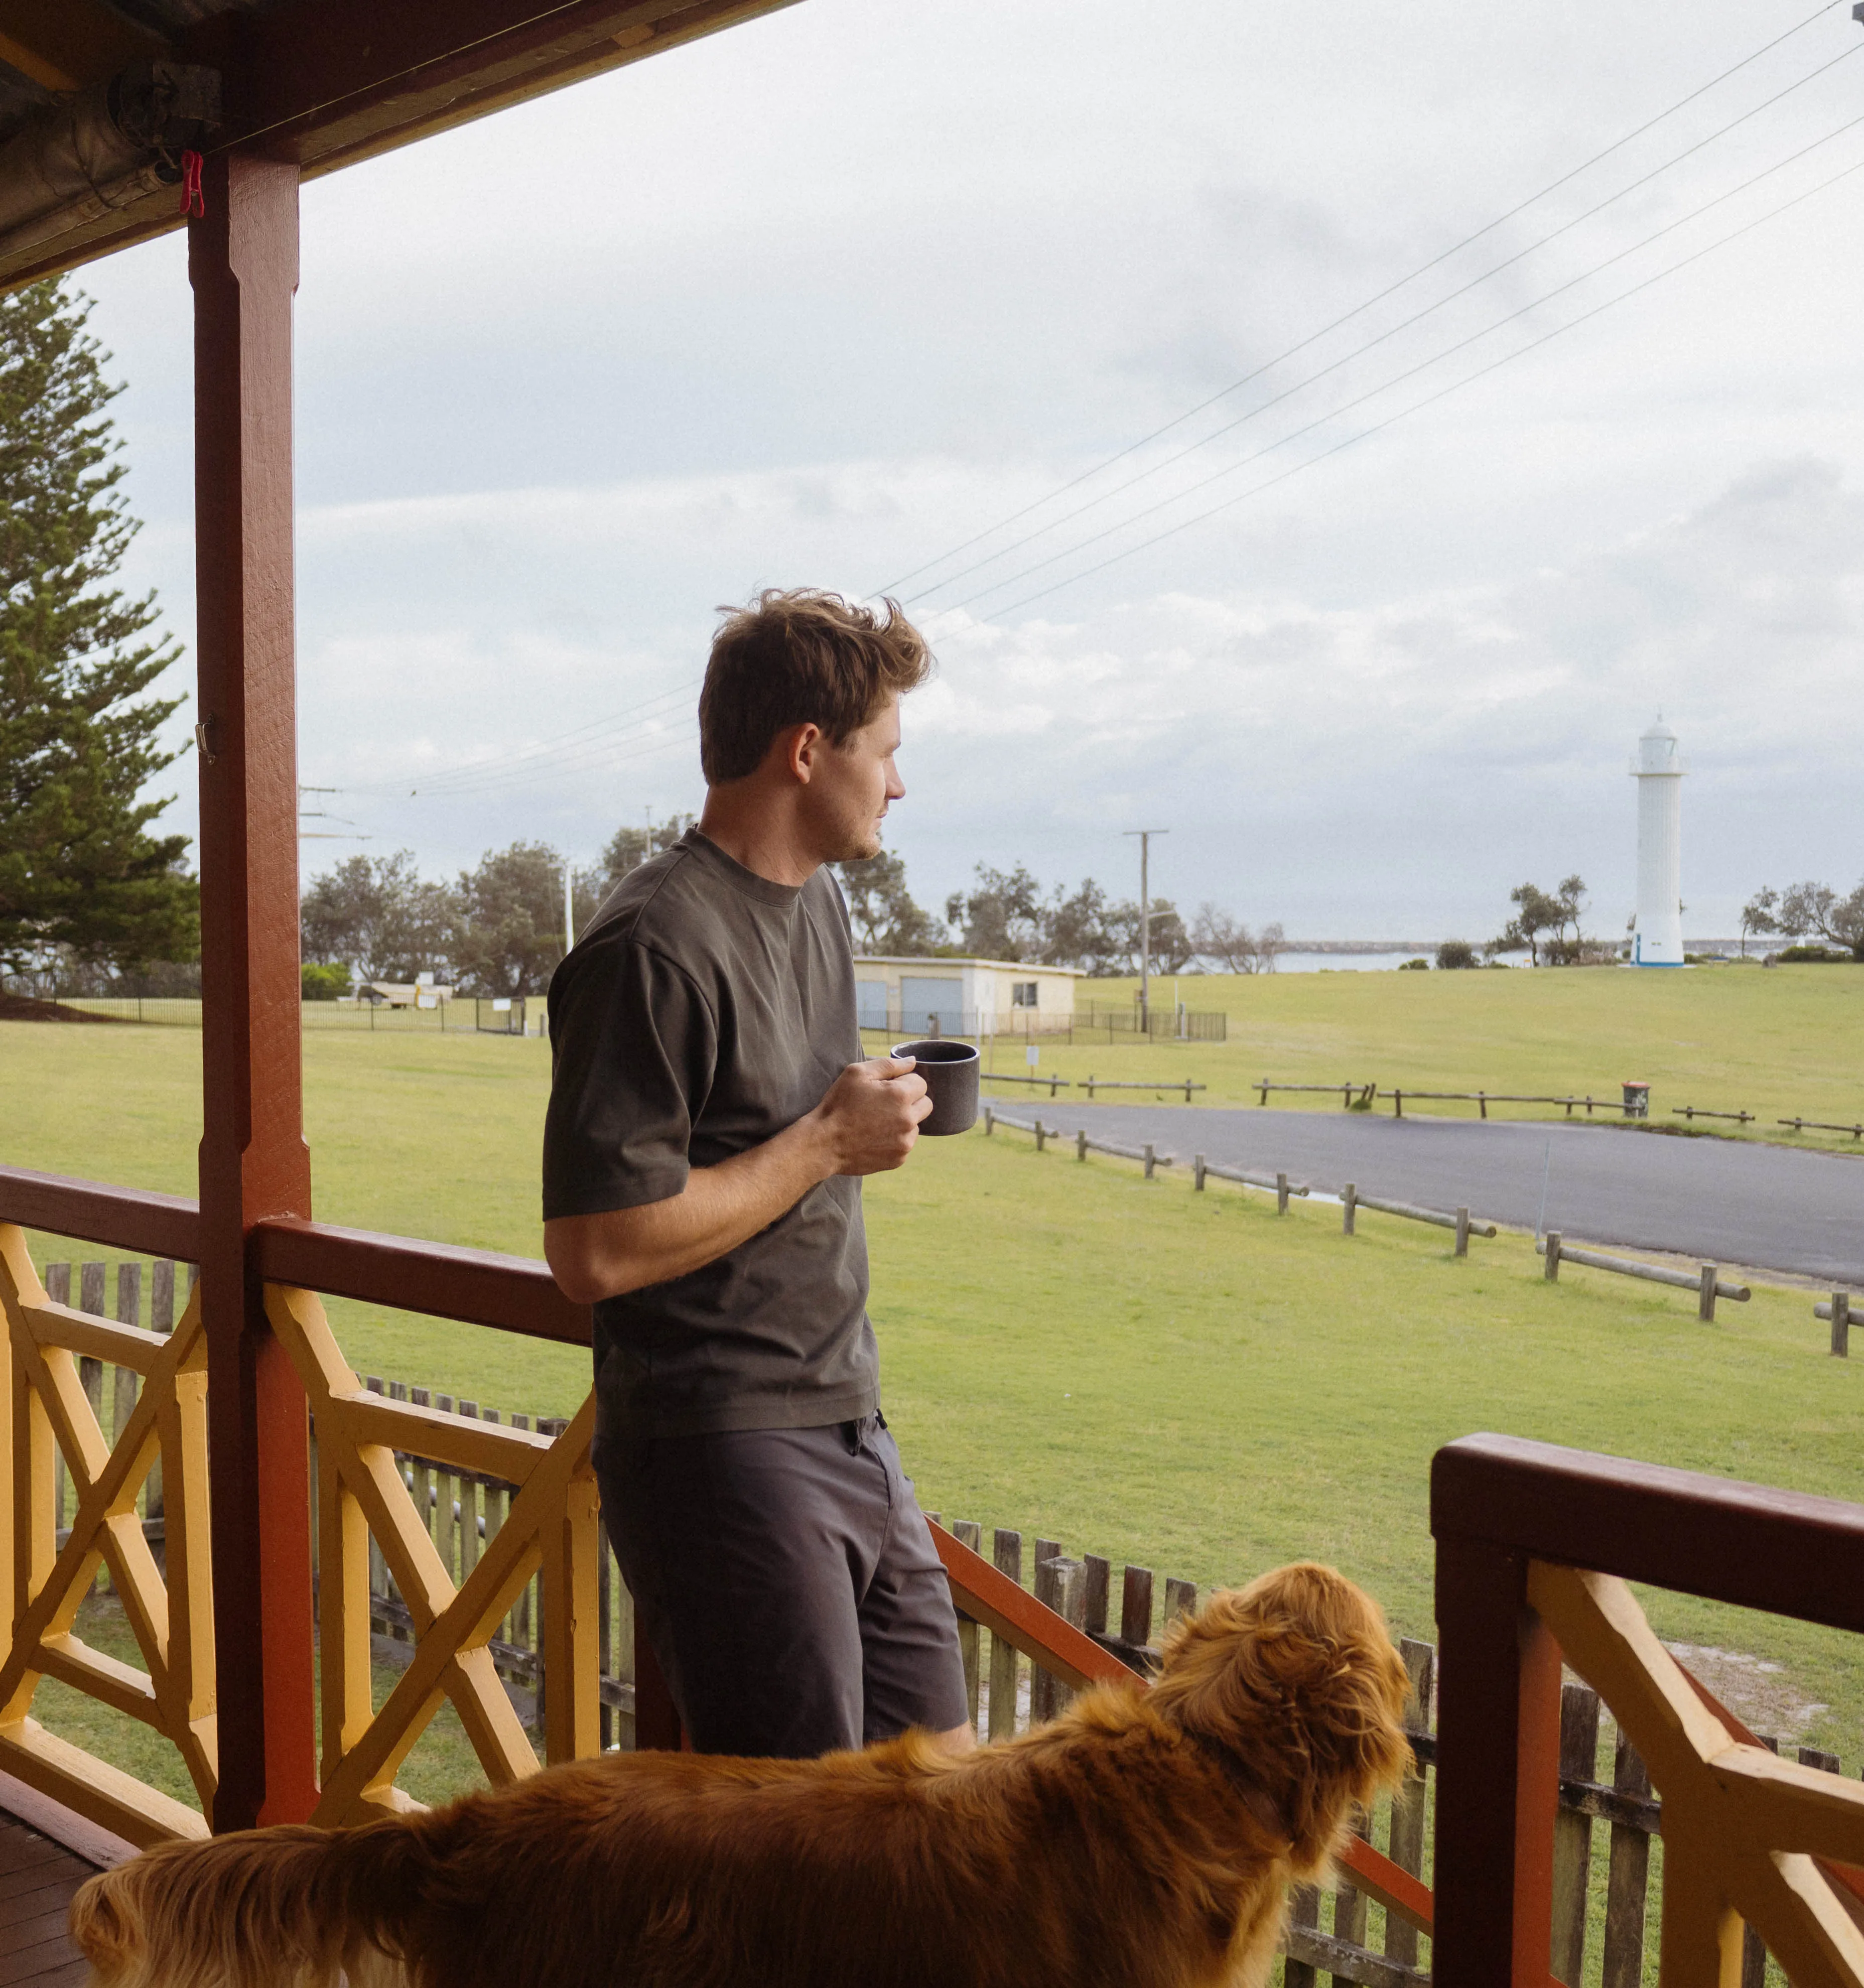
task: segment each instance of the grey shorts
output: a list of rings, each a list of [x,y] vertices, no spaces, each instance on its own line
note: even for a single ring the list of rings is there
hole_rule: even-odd
[[[878,1415],[821,1427],[726,1432],[630,1442],[597,1436],[592,1459],[607,1529],[638,1612],[695,1749],[703,1753],[803,1758],[891,1737],[913,1726],[946,1731],[968,1717],[962,1668],[948,1583],[883,1417]]]

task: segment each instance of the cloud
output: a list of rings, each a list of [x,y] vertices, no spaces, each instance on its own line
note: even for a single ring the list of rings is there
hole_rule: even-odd
[[[377,839],[448,869],[522,836],[591,854],[621,820],[699,801],[697,759],[675,692],[697,674],[717,603],[804,580],[868,594],[895,582],[935,635],[942,674],[910,709],[898,843],[929,904],[986,860],[1132,888],[1123,827],[1168,822],[1161,888],[1318,935],[1487,930],[1516,881],[1583,871],[1603,911],[1631,888],[1631,742],[1661,703],[1696,767],[1685,793],[1685,876],[1694,920],[1724,927],[1759,881],[1848,871],[1854,859],[1864,470],[1864,208],[1830,194],[1372,438],[1270,484],[1267,479],[1657,267],[1648,255],[1350,415],[1340,406],[1855,116],[1850,69],[1804,86],[1590,221],[1576,217],[1851,44],[1842,9],[1461,251],[1453,246],[1776,34],[1748,0],[1707,0],[1690,29],[1593,0],[1543,15],[1488,14],[1444,0],[1371,15],[1338,1],[1282,14],[1186,0],[1155,33],[1108,0],[819,0],[306,187],[298,350],[301,769]],[[120,373],[131,504],[151,522],[127,573],[190,627],[188,292],[179,242],[161,242],[86,272]],[[963,581],[937,581],[1190,440],[1247,414],[1235,433]],[[1154,526],[1085,536],[1314,422],[1314,431],[1161,512],[1159,526],[1236,494],[1233,508],[1089,576]],[[1674,236],[1680,255],[1860,153],[1854,137]],[[1569,220],[1568,232],[1411,328],[1402,321]],[[1095,465],[1219,394],[1220,401],[1094,481]],[[989,531],[1078,477],[1066,503]],[[986,587],[1071,546],[1026,583]]]

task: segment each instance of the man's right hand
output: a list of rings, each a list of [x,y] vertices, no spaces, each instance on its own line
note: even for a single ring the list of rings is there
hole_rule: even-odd
[[[917,1140],[918,1124],[933,1110],[924,1079],[916,1073],[913,1058],[878,1058],[847,1065],[811,1116],[834,1160],[833,1172],[845,1175],[863,1175],[895,1169],[904,1164]]]

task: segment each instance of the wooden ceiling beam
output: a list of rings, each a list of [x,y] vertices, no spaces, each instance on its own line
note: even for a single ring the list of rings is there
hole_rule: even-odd
[[[137,29],[95,0],[5,0],[0,5],[0,58],[49,92],[67,94],[107,78],[130,61],[164,52],[164,45],[156,37]]]
[[[301,0],[260,15],[241,9],[198,23],[170,51],[177,59],[213,67],[222,73],[224,119],[212,149],[258,143],[316,177],[795,2],[792,0]],[[151,197],[0,262],[0,294],[166,232],[179,225],[172,194]],[[96,0],[0,0],[0,19],[9,23],[29,7],[92,6]]]
[[[573,11],[580,19],[556,23],[552,33],[527,36],[522,49],[506,44],[430,64],[381,91],[367,91],[319,117],[311,128],[277,130],[268,137],[296,154],[306,177],[316,177],[564,86],[623,66],[790,4],[796,0],[694,0],[694,4],[673,5],[663,0],[625,5],[603,1]]]
[[[226,120],[216,147],[260,140],[312,171],[333,154],[347,158],[390,146],[770,10],[791,0],[455,0],[437,8],[429,0],[301,0],[260,15],[239,11],[201,23],[183,42],[184,56],[220,69]]]

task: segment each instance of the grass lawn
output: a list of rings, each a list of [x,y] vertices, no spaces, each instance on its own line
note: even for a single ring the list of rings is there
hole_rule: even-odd
[[[1764,1289],[1705,1328],[1688,1297],[1581,1273],[1547,1286],[1527,1238],[1502,1236],[1458,1263],[1440,1232],[1364,1214],[1358,1237],[1341,1237],[1336,1209],[1299,1205],[1284,1219],[1264,1198],[1167,1176],[1148,1184],[1124,1162],[1035,1154],[1026,1137],[925,1141],[908,1168],[868,1183],[868,1209],[888,1408],[926,1505],[1210,1584],[1308,1554],[1335,1561],[1379,1593],[1403,1631],[1431,1634],[1426,1472],[1432,1450],[1456,1435],[1492,1428],[1854,1499],[1864,1499],[1864,1371],[1829,1359],[1807,1293]],[[547,1053],[535,1040],[326,1034],[306,1039],[306,1110],[325,1218],[526,1253],[540,1247],[534,1172]],[[184,1191],[191,1184],[199,1038],[188,1030],[0,1024],[0,1161]],[[1864,1675],[1846,1639],[1668,1597],[1653,1603],[1665,1635],[1784,1668],[1731,1662],[1717,1675],[1757,1725],[1859,1758]],[[496,1334],[347,1304],[333,1307],[340,1338],[358,1368],[531,1413],[568,1413],[586,1386],[586,1356]],[[1612,975],[1416,975],[1246,984],[1307,1019],[1332,1002],[1368,1031],[1378,1001],[1526,999],[1550,1013]],[[1798,1002],[1804,1019],[1852,996],[1843,969],[1809,969],[1723,991],[1733,973],[1630,982],[1629,999]],[[99,1253],[35,1240],[39,1259]]]

